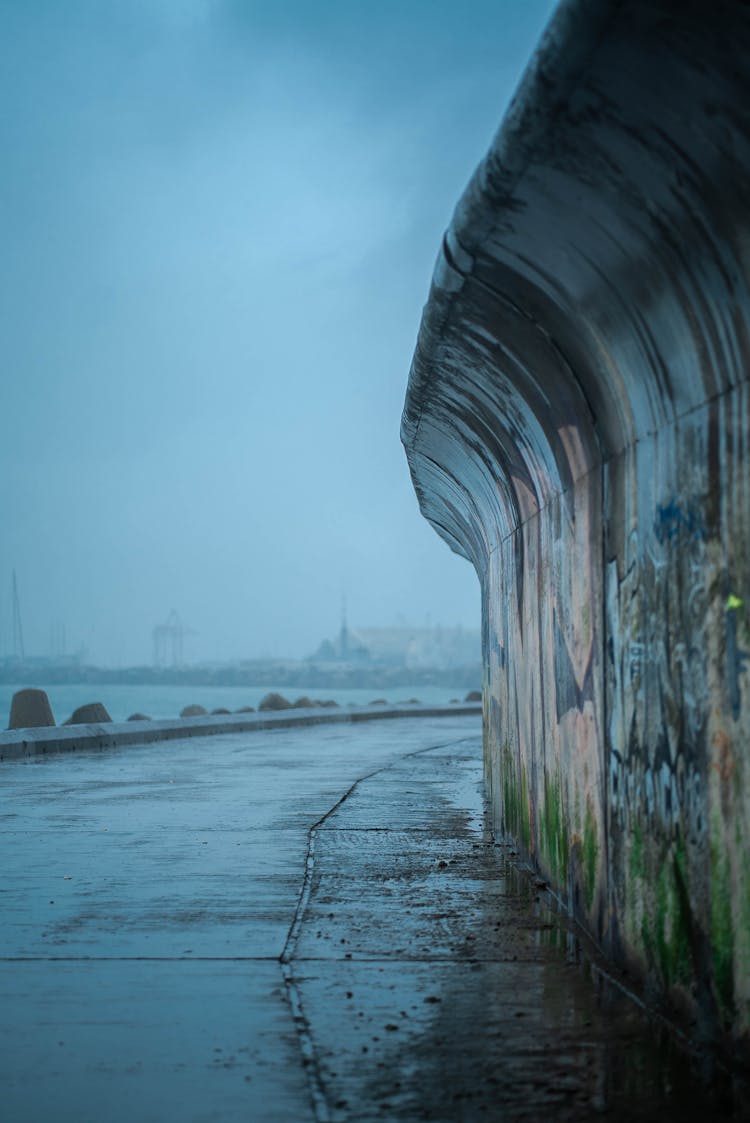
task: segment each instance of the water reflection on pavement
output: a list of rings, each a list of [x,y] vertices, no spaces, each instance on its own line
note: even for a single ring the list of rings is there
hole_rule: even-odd
[[[586,960],[575,934],[506,848],[495,845],[485,817],[481,780],[481,736],[478,718],[451,716],[234,735],[2,764],[0,834],[5,858],[0,910],[4,940],[0,968],[0,1115],[13,1123],[99,1123],[254,1120],[263,1123],[384,1120],[568,1120],[697,1117],[741,1118],[741,1098],[727,1115],[731,1086],[709,1094],[697,1080],[696,1059]]]

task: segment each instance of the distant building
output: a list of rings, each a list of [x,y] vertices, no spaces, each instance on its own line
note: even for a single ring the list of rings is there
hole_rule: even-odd
[[[344,617],[338,636],[322,642],[312,657],[314,662],[415,669],[424,668],[447,669],[475,664],[481,660],[481,643],[479,630],[464,629],[460,626],[449,628],[439,626],[421,628],[399,627],[381,628],[365,627],[350,631]]]

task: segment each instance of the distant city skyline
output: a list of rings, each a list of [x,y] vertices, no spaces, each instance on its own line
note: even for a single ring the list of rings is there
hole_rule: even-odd
[[[0,658],[62,660],[78,657],[82,663],[87,661],[89,653],[84,646],[75,647],[67,644],[67,629],[64,621],[56,620],[50,624],[48,646],[27,652],[23,640],[19,646],[17,632],[23,630],[23,615],[16,583],[12,588],[18,598],[14,605],[11,593],[12,611],[0,617]],[[202,661],[191,652],[191,641],[196,637],[193,630],[173,608],[166,618],[151,629],[151,658],[140,662],[157,665],[188,664]],[[432,614],[427,612],[422,620],[408,619],[400,612],[376,621],[362,621],[353,625],[346,624],[351,634],[357,636],[388,630],[410,632],[463,632],[479,635],[479,628],[448,621],[433,620]],[[314,648],[299,655],[286,652],[273,653],[249,650],[236,656],[228,658],[227,662],[267,658],[309,659],[314,657],[323,643],[342,629],[349,617],[342,615],[338,622],[333,620]],[[102,661],[101,666],[139,665]],[[11,622],[9,627],[5,626],[6,615]]]

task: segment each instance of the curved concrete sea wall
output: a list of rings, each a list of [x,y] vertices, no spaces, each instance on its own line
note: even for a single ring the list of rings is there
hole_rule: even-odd
[[[448,543],[477,567],[483,598],[485,763],[497,827],[518,840],[604,949],[685,1012],[699,1013],[704,1031],[747,1044],[750,1025],[750,682],[745,661],[750,644],[750,6],[737,0],[574,0],[559,7],[488,155],[461,198],[440,253],[411,371],[402,434],[422,511]]]

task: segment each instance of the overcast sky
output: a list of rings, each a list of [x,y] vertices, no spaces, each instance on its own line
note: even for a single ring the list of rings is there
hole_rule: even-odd
[[[47,653],[53,626],[65,625],[68,651],[85,646],[90,661],[118,665],[151,661],[153,627],[175,609],[194,632],[186,642],[187,658],[216,660],[258,655],[305,655],[338,628],[342,594],[353,625],[438,622],[478,628],[480,605],[477,578],[420,517],[398,435],[410,360],[438,246],[460,193],[491,139],[554,4],[546,0],[51,0],[0,0],[0,220],[3,387],[0,430],[0,653],[10,651],[10,573],[17,571],[26,653]]]

